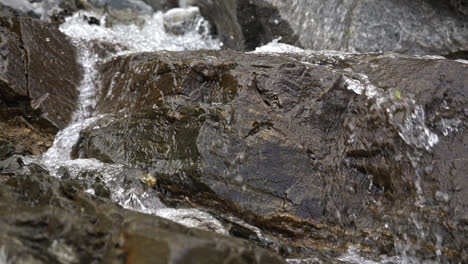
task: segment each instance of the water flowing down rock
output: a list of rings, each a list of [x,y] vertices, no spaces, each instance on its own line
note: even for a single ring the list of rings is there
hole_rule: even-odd
[[[465,0],[367,1],[187,0],[20,0],[0,0],[0,217],[0,263],[316,263],[426,263],[468,263],[468,72]],[[303,50],[301,46],[335,51]]]
[[[466,259],[466,227],[464,223],[466,216],[468,189],[465,185],[467,164],[466,142],[467,64],[443,59],[382,55],[367,55],[319,52],[305,52],[279,56],[274,54],[197,51],[173,53],[145,53],[116,57],[101,67],[101,89],[97,96],[97,113],[113,113],[97,121],[83,132],[74,156],[84,158],[96,158],[105,162],[124,164],[146,169],[156,177],[163,194],[187,196],[198,204],[238,213],[242,217],[267,229],[298,238],[334,243],[336,247],[344,246],[343,241],[353,241],[365,248],[379,248],[379,254],[390,254],[396,247],[395,241],[423,241],[414,248],[416,255],[423,258]],[[440,237],[444,242],[444,254],[440,256],[427,248],[437,246]],[[455,232],[443,225],[450,222]],[[419,221],[428,229],[419,230]],[[331,238],[345,235],[346,239]]]

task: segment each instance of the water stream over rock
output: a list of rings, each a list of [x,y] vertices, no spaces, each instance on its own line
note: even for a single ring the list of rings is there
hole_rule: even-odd
[[[189,7],[170,10],[165,14],[158,12],[146,17],[142,26],[132,24],[128,25],[115,25],[109,28],[104,26],[106,17],[91,13],[81,11],[68,18],[60,27],[61,31],[72,38],[79,52],[79,63],[84,69],[83,77],[80,86],[78,108],[74,114],[71,124],[57,134],[52,147],[43,156],[42,161],[54,176],[76,178],[88,183],[89,187],[88,192],[92,194],[97,192],[92,188],[94,179],[87,179],[87,174],[100,175],[99,178],[111,192],[111,199],[126,208],[149,214],[157,215],[174,221],[190,227],[195,227],[215,231],[222,234],[228,234],[220,222],[209,214],[196,209],[174,209],[168,208],[159,200],[154,192],[138,190],[138,186],[127,186],[122,175],[130,173],[121,165],[115,164],[107,164],[95,159],[71,159],[72,150],[79,138],[81,131],[105,115],[94,115],[96,91],[97,91],[98,65],[114,56],[133,53],[163,50],[172,51],[206,49],[219,49],[220,45],[218,41],[209,36],[206,28],[209,24],[198,14],[198,8]],[[166,21],[179,19],[181,23],[188,20],[191,24],[185,27],[182,35],[176,35],[168,33],[164,26],[163,16]],[[109,43],[117,48],[102,59],[91,47],[93,43]],[[89,23],[90,18],[96,19],[96,23]]]
[[[412,56],[394,53],[368,54],[328,50],[314,51],[282,43],[280,37],[249,52],[222,50],[226,45],[251,45],[256,31],[271,39],[264,27],[278,25],[291,34],[276,10],[266,1],[237,1],[236,29],[217,21],[221,13],[207,15],[218,23],[215,29],[192,4],[205,1],[179,1],[180,8],[152,12],[151,1],[127,0],[116,6],[106,1],[85,1],[71,14],[65,13],[62,1],[22,2],[15,6],[11,0],[0,2],[57,22],[58,30],[70,38],[77,52],[77,63],[82,69],[81,81],[75,111],[63,115],[55,110],[51,116],[49,93],[32,94],[31,109],[25,108],[27,117],[42,111],[41,117],[61,128],[49,149],[41,157],[13,155],[9,145],[0,145],[0,183],[10,182],[0,188],[28,204],[54,204],[66,213],[85,212],[91,223],[111,221],[117,226],[125,219],[121,235],[112,235],[129,259],[136,256],[144,259],[148,254],[123,244],[153,239],[171,225],[147,217],[159,216],[197,231],[181,231],[197,239],[199,228],[218,237],[242,239],[249,245],[266,248],[265,253],[249,246],[247,252],[258,252],[255,262],[270,263],[265,254],[271,254],[289,263],[352,263],[433,264],[467,260],[468,187],[465,175],[468,115],[466,94],[468,65],[464,59],[450,60],[440,56]],[[0,25],[13,32],[1,44],[21,38],[22,63],[35,65],[30,40],[36,37],[26,30],[31,23],[24,19],[2,21]],[[48,257],[64,263],[77,263],[79,249],[57,235],[47,247]],[[237,21],[251,10],[274,15],[271,21]],[[44,122],[23,117],[22,133],[37,133]],[[11,247],[0,244],[0,264],[13,262]],[[171,263],[185,253],[184,243],[170,238],[167,244],[176,243],[177,254],[169,257]],[[7,61],[1,85],[15,87],[7,70],[18,65]],[[212,5],[225,11],[231,1],[200,3],[204,13]],[[215,33],[228,44],[224,44],[212,33],[226,28],[244,36],[229,40],[228,32]],[[144,234],[140,226],[163,226],[157,235]],[[16,225],[34,221],[24,218],[18,221],[6,220],[9,230],[19,230]],[[26,75],[26,85],[43,84],[43,79],[35,79]],[[64,217],[57,222],[70,221],[75,229],[83,218],[68,220]],[[56,44],[61,41],[47,36],[39,41]],[[145,216],[118,211],[115,204]],[[15,218],[16,208],[1,204]],[[31,188],[28,192],[12,189],[10,185]],[[244,251],[242,242],[233,242],[234,248]],[[227,259],[216,252],[206,257]],[[168,246],[156,240],[156,248]],[[61,206],[75,201],[79,206]],[[288,34],[287,42],[296,39]]]

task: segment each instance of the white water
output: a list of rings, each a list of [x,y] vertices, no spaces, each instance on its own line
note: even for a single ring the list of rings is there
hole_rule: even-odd
[[[209,49],[220,49],[220,42],[216,39],[212,39],[208,34],[208,22],[200,16],[198,8],[194,7],[190,7],[185,9],[179,8],[177,12],[169,10],[167,13],[157,12],[150,16],[141,16],[145,21],[144,25],[129,24],[131,25],[119,24],[109,27],[105,27],[106,16],[102,16],[94,13],[81,11],[66,19],[65,23],[60,26],[60,30],[64,33],[73,38],[88,42],[93,41],[112,43],[117,45],[118,51],[117,55],[128,53],[163,50],[175,51]],[[183,35],[177,35],[166,32],[165,25],[165,21],[183,21],[185,15],[194,26]],[[101,26],[91,25],[85,22],[85,17],[94,17],[99,19]],[[177,19],[172,17],[177,16]]]
[[[198,9],[193,7],[185,9],[178,9],[165,14],[158,12],[151,16],[143,17],[147,20],[142,26],[132,25],[116,25],[110,28],[96,25],[90,25],[86,22],[85,17],[95,17],[99,19],[101,25],[105,24],[105,16],[81,11],[66,19],[59,29],[72,39],[79,52],[78,61],[83,68],[84,72],[80,85],[78,106],[71,123],[64,129],[57,134],[52,147],[43,155],[42,162],[50,171],[53,176],[60,177],[65,170],[69,177],[75,178],[80,177],[83,182],[88,183],[88,193],[94,194],[95,190],[89,186],[95,179],[82,178],[89,172],[101,176],[100,180],[112,191],[111,199],[126,208],[144,213],[157,215],[169,219],[187,226],[209,230],[227,235],[227,231],[217,219],[205,212],[195,209],[169,209],[162,203],[154,192],[140,190],[132,186],[126,186],[122,174],[125,168],[121,165],[103,163],[94,159],[71,159],[71,152],[73,147],[78,141],[80,132],[104,116],[94,114],[97,79],[98,72],[96,68],[101,61],[97,54],[93,53],[90,48],[91,42],[95,41],[112,43],[118,45],[117,52],[113,56],[137,52],[164,50],[178,51],[183,50],[210,49],[219,49],[220,45],[219,41],[210,38],[204,30],[207,26],[206,21],[197,15]],[[163,18],[171,19],[172,14],[178,16],[177,21],[182,20],[185,13],[195,23],[193,28],[183,35],[173,35],[165,31]]]

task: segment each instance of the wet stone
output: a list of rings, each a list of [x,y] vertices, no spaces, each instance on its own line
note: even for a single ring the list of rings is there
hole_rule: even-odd
[[[0,33],[2,37],[1,52],[7,54],[1,65],[2,70],[1,93],[1,99],[7,107],[16,110],[15,114],[23,117],[31,123],[37,123],[45,124],[50,121],[49,127],[62,128],[70,121],[75,107],[78,94],[77,88],[80,81],[81,69],[76,62],[75,49],[69,40],[60,32],[51,26],[39,21],[23,17],[13,18],[2,17],[0,21]],[[45,73],[43,69],[49,69]]]
[[[282,259],[267,250],[254,246],[246,241],[223,236],[210,232],[187,228],[173,222],[154,216],[142,214],[126,210],[106,199],[84,193],[72,181],[50,177],[47,171],[37,165],[31,164],[26,166],[27,170],[12,170],[14,176],[0,185],[0,202],[2,234],[0,238],[0,250],[2,259],[8,262],[25,261],[32,263],[97,263],[101,262],[124,263],[192,263],[209,259],[215,262],[221,262],[229,256],[238,263],[285,263]]]
[[[115,58],[101,67],[103,89],[98,96],[97,113],[121,112],[102,119],[83,131],[75,152],[77,157],[96,158],[109,163],[122,163],[149,171],[158,181],[157,190],[162,201],[181,201],[187,198],[194,204],[229,212],[270,232],[299,239],[305,247],[318,248],[317,244],[308,244],[306,239],[334,244],[330,247],[339,252],[348,240],[374,250],[373,254],[395,254],[394,242],[406,234],[410,239],[423,241],[430,246],[415,248],[416,255],[434,257],[429,248],[437,246],[437,235],[422,238],[416,222],[426,226],[427,230],[442,237],[446,250],[457,253],[442,256],[446,259],[465,259],[463,238],[448,238],[449,231],[441,223],[449,220],[442,215],[462,213],[466,207],[463,198],[467,193],[462,181],[467,162],[456,158],[465,155],[463,140],[466,128],[460,123],[444,137],[444,130],[431,125],[442,117],[447,120],[467,120],[463,110],[467,99],[454,94],[466,94],[466,65],[454,61],[411,57],[389,57],[376,55],[308,53],[284,56],[202,51],[198,52],[148,53]],[[451,210],[443,200],[433,198],[438,190],[455,199]],[[409,74],[406,68],[418,68],[407,82],[401,75]],[[458,191],[448,189],[452,180],[460,181]],[[383,231],[385,218],[391,219],[390,231]],[[116,71],[127,73],[127,78],[114,78]],[[428,217],[431,212],[438,212],[439,217]],[[428,207],[417,207],[420,202]],[[465,234],[460,224],[458,231]],[[437,69],[439,76],[431,75]]]

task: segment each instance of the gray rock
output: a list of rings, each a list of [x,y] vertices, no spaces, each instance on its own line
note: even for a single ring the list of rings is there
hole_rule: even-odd
[[[187,32],[193,31],[197,31],[201,33],[205,33],[207,36],[210,31],[208,23],[205,22],[201,16],[199,9],[195,7],[183,9],[179,8],[175,8],[168,11],[163,15],[163,22],[165,30],[170,33],[177,35],[181,35]]]
[[[413,1],[396,0],[388,1],[338,1],[294,0],[290,1],[278,0],[265,0],[278,8],[282,18],[289,22],[294,31],[299,37],[300,44],[306,48],[318,50],[336,50],[358,52],[384,52],[391,51],[408,54],[436,54],[443,55],[468,50],[468,21],[467,16],[460,16],[444,3],[440,1],[427,1],[423,0]],[[466,1],[451,1],[460,12],[466,12]]]
[[[457,12],[461,15],[467,16],[468,14],[468,1],[464,0],[450,0],[449,3]]]
[[[154,11],[153,10],[150,6],[143,1],[139,0],[117,0],[119,1],[111,0],[89,0],[88,2],[95,7],[99,8],[110,9],[114,9],[119,10],[124,9],[128,9],[140,14],[150,14]]]
[[[177,0],[143,0],[145,3],[152,7],[154,11],[166,11],[169,9],[179,7],[179,1]]]
[[[31,3],[26,0],[0,0],[0,4],[2,4],[11,8],[19,11],[25,13],[31,12],[35,9],[34,8],[31,4]]]

